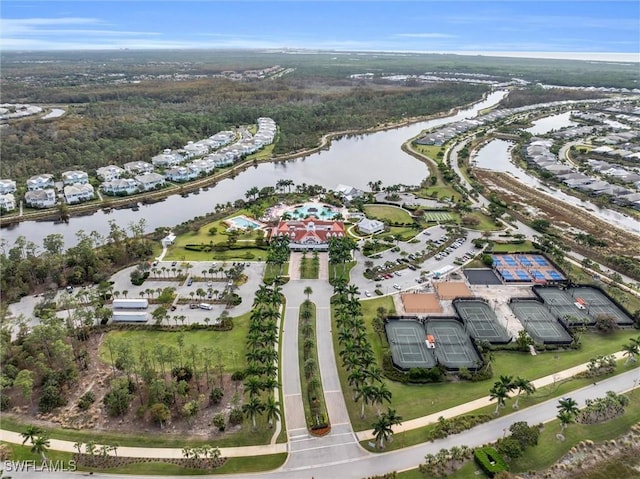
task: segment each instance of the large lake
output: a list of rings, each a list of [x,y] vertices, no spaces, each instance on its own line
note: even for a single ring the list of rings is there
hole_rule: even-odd
[[[506,91],[499,91],[491,94],[484,100],[451,116],[417,123],[399,128],[367,134],[345,137],[333,141],[330,148],[295,160],[273,163],[264,163],[246,170],[233,179],[223,180],[208,190],[185,198],[176,194],[161,202],[149,205],[141,205],[139,211],[127,209],[115,210],[109,213],[99,211],[89,216],[71,218],[68,224],[60,223],[27,221],[1,231],[1,236],[11,244],[21,235],[41,246],[44,237],[53,233],[63,234],[66,248],[73,246],[77,241],[76,232],[83,230],[87,233],[95,231],[105,236],[109,230],[108,221],[115,220],[122,228],[145,217],[148,232],[162,226],[174,226],[197,216],[211,212],[216,204],[245,198],[245,192],[252,187],[274,186],[279,179],[291,179],[296,184],[319,184],[326,188],[336,188],[340,183],[367,189],[367,182],[381,180],[384,185],[400,184],[417,185],[429,175],[425,164],[400,150],[403,143],[426,129],[476,116],[478,112],[497,103],[506,95]]]

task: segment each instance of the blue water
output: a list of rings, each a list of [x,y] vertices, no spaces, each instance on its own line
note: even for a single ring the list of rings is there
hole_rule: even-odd
[[[233,224],[237,228],[249,229],[253,229],[261,227],[261,224],[260,224],[245,217],[241,216],[237,216],[227,220],[227,222]]]
[[[311,215],[315,216],[319,219],[331,219],[339,213],[330,208],[325,206],[321,204],[311,203],[307,203],[300,207],[295,208],[291,215],[294,217],[300,219],[306,218],[306,217]]]

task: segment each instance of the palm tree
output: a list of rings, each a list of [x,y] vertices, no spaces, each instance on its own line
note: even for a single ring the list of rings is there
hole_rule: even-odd
[[[255,397],[251,397],[250,401],[242,406],[242,410],[247,417],[251,418],[252,422],[253,432],[257,431],[256,417],[264,412],[265,406],[260,400],[260,399],[254,396]]]
[[[32,446],[30,450],[33,453],[41,455],[43,461],[46,461],[47,459],[45,454],[50,445],[50,441],[48,437],[42,435],[35,437],[32,441]]]
[[[251,376],[246,379],[244,385],[246,390],[248,391],[251,398],[257,396],[260,392],[262,385],[262,383],[257,376]]]
[[[515,403],[513,405],[513,409],[518,409],[519,405],[518,404],[521,393],[524,392],[528,395],[527,396],[535,392],[535,387],[529,380],[522,378],[518,376],[513,382],[513,386],[518,390],[518,392]]]
[[[509,396],[508,390],[500,382],[496,382],[490,391],[490,399],[493,400],[493,399],[497,400],[496,408],[494,412],[496,416],[499,414],[499,408],[504,406],[506,400]]]
[[[579,410],[577,402],[571,398],[561,398],[557,407],[561,412],[566,412],[574,416],[578,415]]]
[[[624,364],[626,366],[630,361],[637,362],[636,356],[640,353],[640,347],[633,339],[632,342],[628,344],[623,345],[624,356],[627,357]]]
[[[79,441],[75,443],[74,443],[73,447],[78,451],[78,454],[81,454],[82,446],[85,444]]]
[[[385,445],[385,441],[390,438],[393,433],[393,431],[386,415],[381,415],[373,425],[373,433],[379,448],[384,449]]]
[[[560,411],[557,416],[558,420],[561,422],[561,429],[560,434],[562,434],[566,428],[570,423],[574,422],[575,416],[572,414],[566,411]]]
[[[35,437],[42,434],[43,430],[37,426],[32,424],[27,426],[25,432],[19,434],[24,438],[22,445],[29,441],[33,444]]]
[[[276,401],[273,396],[269,396],[265,404],[265,410],[267,417],[269,428],[273,428],[273,422],[279,420],[280,416],[280,408],[279,410],[280,403]]]
[[[309,301],[310,296],[313,292],[312,288],[309,286],[308,286],[304,288],[303,292],[307,297],[307,301]]]
[[[378,416],[381,416],[381,408],[384,401],[391,403],[392,394],[384,382],[377,386],[372,386],[371,393],[372,402],[376,405],[377,413]]]

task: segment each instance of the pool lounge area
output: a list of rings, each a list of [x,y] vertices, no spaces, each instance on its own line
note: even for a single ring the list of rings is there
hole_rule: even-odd
[[[258,221],[248,217],[244,215],[239,215],[232,218],[225,220],[224,223],[228,225],[232,229],[238,229],[243,230],[258,229],[263,228],[264,224]]]

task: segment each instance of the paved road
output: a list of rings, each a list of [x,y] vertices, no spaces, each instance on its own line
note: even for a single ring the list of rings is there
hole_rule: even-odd
[[[557,413],[557,397],[544,403],[525,409],[505,415],[467,431],[442,439],[383,454],[362,454],[359,458],[344,453],[348,447],[329,447],[298,451],[315,462],[309,466],[290,460],[282,467],[274,471],[265,473],[243,474],[243,479],[300,479],[304,478],[325,479],[356,479],[415,467],[423,461],[426,454],[435,454],[441,449],[463,444],[473,448],[500,438],[511,424],[518,421],[526,421],[530,424],[544,423],[554,419]],[[570,396],[582,406],[586,399],[604,396],[608,390],[620,393],[636,388],[632,394],[638,394],[637,387],[640,380],[640,367],[573,392]],[[53,479],[74,479],[87,473],[47,473],[46,477]],[[13,478],[39,478],[44,477],[41,472],[11,472]],[[95,473],[91,477],[114,479],[114,475]],[[237,479],[238,475],[214,475],[220,479]],[[132,476],[128,479],[147,479],[148,476]],[[402,441],[402,435],[397,435],[394,441]],[[313,443],[320,445],[320,441]],[[194,476],[200,478],[205,476]]]

